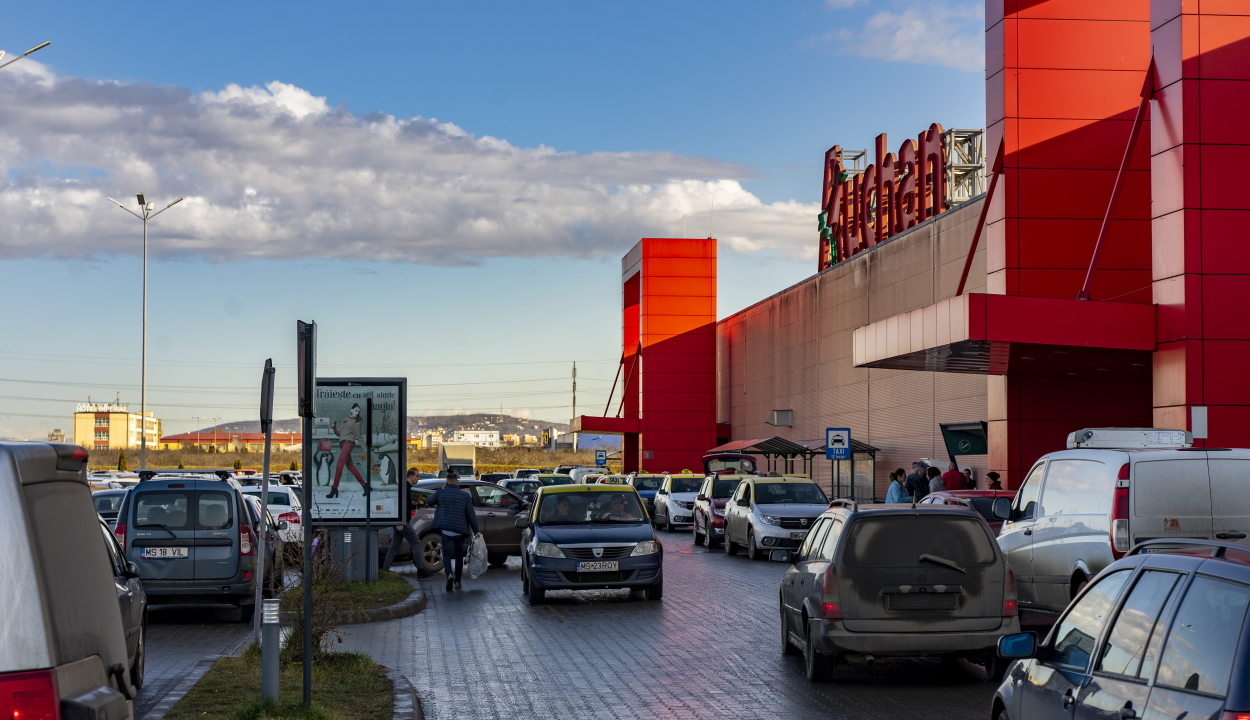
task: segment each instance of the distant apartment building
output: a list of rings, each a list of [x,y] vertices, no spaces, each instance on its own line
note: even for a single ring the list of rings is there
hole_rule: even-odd
[[[453,441],[458,442],[469,442],[481,447],[501,447],[503,443],[501,441],[500,432],[496,430],[459,430],[453,432]]]
[[[438,447],[443,441],[443,435],[440,433],[425,433],[421,438],[421,447],[424,449],[432,449]]]
[[[208,451],[210,448],[217,452],[263,452],[265,437],[263,433],[246,433],[219,431],[203,431],[166,436],[159,439],[160,449],[167,450],[197,450]],[[302,445],[302,434],[274,432],[271,438],[271,450],[299,450]]]
[[[57,428],[48,433],[47,438],[48,442],[63,443],[65,442],[66,437],[64,433],[60,428]]]
[[[538,437],[534,435],[528,434],[524,435],[523,444],[529,446],[533,445],[537,445],[539,441]]]
[[[89,397],[88,402],[78,404],[73,417],[73,436],[78,444],[89,449],[128,449],[140,447],[144,428],[139,414],[130,412],[127,405],[122,404],[119,399],[113,403],[98,403]],[[156,449],[161,435],[161,421],[148,411],[146,419],[146,438],[148,449]]]
[[[522,436],[515,434],[507,434],[503,436],[503,444],[509,446],[519,446],[522,442]]]

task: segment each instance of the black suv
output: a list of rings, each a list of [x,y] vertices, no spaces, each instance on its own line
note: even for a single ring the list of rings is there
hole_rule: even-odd
[[[1034,632],[1006,636],[999,642],[999,656],[1016,660],[993,698],[993,720],[1036,720],[1042,718],[1241,718],[1250,716],[1250,636],[1244,623],[1250,598],[1250,547],[1209,540],[1161,539],[1142,543],[1104,570],[1079,593],[1040,645]]]

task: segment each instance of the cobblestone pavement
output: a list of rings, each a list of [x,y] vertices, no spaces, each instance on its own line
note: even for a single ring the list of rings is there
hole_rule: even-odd
[[[158,606],[149,610],[149,618],[145,667],[145,683],[134,702],[135,718],[141,718],[204,658],[216,655],[231,655],[237,652],[250,637],[252,624],[238,623],[238,609],[213,607],[180,607]]]
[[[464,590],[446,594],[442,575],[422,582],[428,597],[427,610],[411,618],[344,628],[344,649],[365,651],[410,679],[430,720],[505,718],[712,718],[791,719],[808,718],[966,718],[987,716],[993,689],[978,667],[962,662],[943,663],[934,659],[896,659],[837,668],[832,682],[812,684],[802,677],[802,657],[782,657],[778,648],[777,587],[786,566],[696,549],[688,533],[660,533],[665,549],[665,598],[654,603],[630,598],[626,592],[548,592],[548,605],[530,606],[522,596],[518,557],[475,580],[464,579]]]

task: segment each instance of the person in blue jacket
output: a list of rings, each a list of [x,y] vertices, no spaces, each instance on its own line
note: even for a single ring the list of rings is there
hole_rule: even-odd
[[[441,531],[443,568],[447,576],[446,591],[461,588],[462,569],[468,540],[480,534],[471,495],[459,486],[459,476],[453,472],[448,472],[445,486],[426,499],[426,505],[436,508],[435,516],[430,528]]]
[[[890,473],[890,482],[885,503],[902,503],[911,502],[911,498],[908,493],[905,483],[906,474],[904,470],[900,468]]]

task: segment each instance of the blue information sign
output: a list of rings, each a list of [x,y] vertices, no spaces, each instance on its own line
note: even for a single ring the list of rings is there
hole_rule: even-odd
[[[852,460],[851,439],[851,430],[847,428],[826,428],[826,460]]]
[[[607,450],[596,450],[595,453],[595,462],[596,466],[606,466],[607,462]]]

